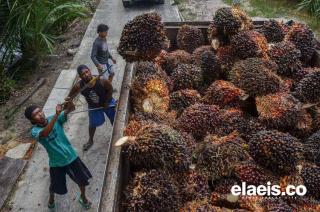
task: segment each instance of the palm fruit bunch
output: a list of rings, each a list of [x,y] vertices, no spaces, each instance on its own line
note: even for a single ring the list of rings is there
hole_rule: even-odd
[[[176,120],[176,124],[177,128],[193,135],[195,139],[199,139],[200,140],[206,136],[207,134],[214,133],[215,128],[221,123],[220,110],[221,109],[217,106],[213,105],[199,104],[197,103],[193,105],[186,108],[179,118]]]
[[[166,112],[169,107],[169,88],[165,80],[160,76],[156,74],[145,74],[147,75],[140,74],[140,76],[135,77],[132,84],[131,89],[131,100],[133,107],[135,111],[154,112]]]
[[[163,71],[161,67],[156,64],[152,62],[146,61],[143,61],[135,63],[134,69],[135,73],[135,77],[139,77],[143,78],[147,76],[148,75],[155,75],[159,77],[159,78],[163,78],[167,84],[170,90],[171,90],[172,86],[172,84],[169,76]]]
[[[320,102],[320,71],[316,71],[306,75],[297,85],[294,91],[294,95],[296,95],[300,100],[304,102],[315,103]]]
[[[230,107],[234,107],[239,108],[242,100],[245,96],[246,95],[244,91],[240,89],[235,86],[230,82],[222,80],[216,80],[216,81],[212,83],[205,93],[205,94],[202,100],[205,104],[214,104],[220,106],[221,108],[226,107],[226,108]]]
[[[286,35],[285,40],[292,42],[296,47],[298,49],[301,51],[301,60],[306,63],[311,59],[315,51],[314,46],[315,48],[314,41],[314,35],[312,31],[308,26],[301,23],[295,23],[290,29]]]
[[[233,46],[224,46],[218,48],[216,54],[216,59],[218,66],[219,69],[221,73],[221,75],[225,77],[231,70],[236,60],[234,50],[232,47]]]
[[[266,38],[268,43],[275,43],[283,41],[284,38],[286,33],[285,33],[283,24],[275,20],[269,20],[264,22],[261,28],[256,31],[258,31],[263,34]]]
[[[170,94],[170,104],[169,106],[170,110],[173,110],[177,112],[177,117],[179,117],[181,115],[185,108],[186,108],[200,101],[201,96],[200,96],[199,92],[195,90],[185,89],[186,90],[181,90],[174,92]]]
[[[303,67],[299,69],[298,70],[292,77],[294,80],[295,87],[299,82],[301,81],[299,80],[301,80],[307,75],[311,73],[318,72],[320,71],[320,68],[314,67]]]
[[[193,170],[188,170],[188,171],[176,174],[172,177],[176,180],[180,191],[181,201],[182,202],[184,203],[190,201],[198,199],[199,200],[204,199],[208,196],[210,192],[207,177],[206,177],[200,173]]]
[[[132,62],[142,60],[153,60],[160,52],[163,49],[168,45],[168,40],[165,34],[164,26],[161,20],[160,14],[153,12],[136,16],[133,20],[129,21],[124,27],[121,36],[119,45],[117,50],[122,57],[128,62]]]
[[[137,133],[135,137],[132,137],[127,141],[122,149],[123,153],[125,154],[133,168],[138,170],[143,169],[164,168],[169,170],[173,170],[182,171],[187,169],[190,163],[191,153],[186,144],[186,142],[180,133],[170,127],[165,125],[155,124],[150,124],[142,127]]]
[[[200,66],[201,62],[201,56],[203,53],[204,52],[209,51],[213,51],[213,48],[209,45],[205,45],[201,46],[195,49],[193,53],[192,54],[192,58],[193,64]]]
[[[286,175],[293,171],[299,160],[302,149],[298,139],[294,137],[287,133],[283,133],[275,130],[263,130],[253,135],[249,143],[249,150],[250,154],[257,163],[263,167],[268,169],[274,173],[281,175]]]
[[[311,114],[307,112],[308,111],[303,109],[302,111],[298,113],[298,117],[297,122],[294,126],[289,129],[288,130],[289,133],[294,136],[300,139],[304,139],[312,134],[313,130],[314,132],[313,125],[313,120]]]
[[[219,144],[214,143],[214,141],[205,141],[198,150],[197,157],[196,169],[200,172],[204,174],[214,181],[227,176],[231,176],[233,170],[235,166],[240,162],[248,159],[248,155],[241,145],[240,145],[235,142],[230,141]]]
[[[259,114],[259,119],[269,127],[277,129],[287,129],[294,126],[298,122],[299,114],[302,108],[302,104],[294,97],[287,93],[277,93],[273,94],[269,94],[265,96],[256,97],[256,104],[257,110]]]
[[[252,57],[259,57],[268,58],[267,51],[268,53],[268,44],[266,38],[260,33],[256,31],[245,31],[237,34],[231,38],[231,46],[234,48],[235,54],[238,58],[243,59],[249,58]]]
[[[234,168],[234,175],[238,178],[240,182],[246,182],[247,184],[254,185],[266,185],[268,181],[276,182],[276,178],[272,176],[272,174],[258,165],[256,164],[252,161],[246,161],[236,165]]]
[[[175,182],[166,171],[160,170],[152,170],[148,171],[142,171],[134,173],[134,177],[126,188],[125,193],[125,201],[126,211],[176,211],[180,204],[178,189]]]
[[[229,134],[224,136],[210,135],[209,135],[204,138],[204,142],[213,144],[218,145],[226,143],[230,143],[231,142],[239,145],[243,147],[244,147],[245,143],[243,139],[240,137],[238,132],[234,131],[233,132]]]
[[[259,121],[252,117],[245,115],[243,111],[239,109],[231,108],[222,111],[221,116],[222,121],[220,125],[217,128],[217,134],[223,136],[227,135],[234,131],[237,131],[243,139],[244,138],[247,142],[252,134],[265,129],[265,127],[259,123]]]
[[[267,199],[263,201],[262,204],[266,212],[267,211],[291,212],[294,210],[288,204],[281,199]]]
[[[278,74],[284,76],[291,77],[299,70],[300,70],[302,65],[299,59],[301,54],[299,50],[295,48],[295,45],[290,42],[284,41],[272,45],[268,52],[270,59],[274,61],[277,65],[278,66],[277,71]]]
[[[290,205],[294,210],[294,211],[309,212],[316,212],[320,211],[320,202],[309,198],[303,197],[299,197],[301,198],[294,199]]]
[[[281,78],[274,73],[275,68],[273,64],[265,61],[260,58],[248,58],[248,59],[236,62],[232,69],[230,73],[230,78],[232,83],[236,86],[244,90],[248,95],[255,96],[266,95],[270,93],[274,93],[278,92],[281,86],[282,82]]]
[[[204,85],[205,87],[210,85],[213,81],[219,78],[220,78],[221,74],[214,51],[208,50],[209,51],[204,51],[201,56],[200,65],[201,69],[203,73],[203,79]]]
[[[238,199],[240,207],[246,210],[246,211],[259,212],[265,212],[265,210],[262,204],[263,204],[264,197],[259,196],[255,195],[257,196],[240,196],[239,201]]]
[[[307,190],[307,195],[312,197],[318,200],[320,200],[320,168],[316,166],[308,167],[303,167],[301,171],[301,177],[302,177],[304,181],[304,185],[306,186]]]
[[[230,193],[228,194],[221,194],[213,192],[212,192],[210,197],[211,203],[212,204],[215,206],[222,207],[220,208],[226,209],[221,211],[228,211],[227,209],[235,209],[240,208],[239,197],[240,196],[235,196]]]
[[[320,131],[317,131],[308,138],[306,140],[304,144],[304,155],[306,159],[315,163],[318,165],[320,165]]]
[[[212,205],[208,199],[205,199],[201,200],[196,200],[185,203],[182,208],[180,208],[179,212],[217,212],[216,207]]]
[[[197,48],[203,45],[204,45],[204,36],[201,30],[193,26],[185,25],[184,25],[178,30],[177,39],[177,45],[179,49],[184,50],[191,54]]]
[[[241,31],[248,30],[252,28],[252,22],[250,17],[241,10],[237,8],[224,7],[217,10],[214,16],[213,20],[219,34],[219,32],[220,32],[224,34],[226,36],[230,36],[235,34]]]
[[[179,64],[174,70],[171,76],[171,79],[174,85],[173,88],[174,92],[175,91],[183,89],[199,89],[202,84],[203,80],[202,72],[200,68],[192,64]]]
[[[237,185],[239,184],[238,179],[237,179],[233,177],[225,177],[215,181],[211,181],[212,185],[212,191],[216,193],[225,194],[229,194],[231,190],[232,186]]]
[[[293,172],[292,174],[285,176],[280,177],[279,182],[280,187],[281,191],[281,192],[285,192],[287,187],[287,186],[292,185],[296,186],[296,187],[300,185],[304,185],[303,179],[302,178],[299,173],[300,172]],[[299,195],[295,195],[296,198]],[[299,166],[300,165],[296,166],[299,167]]]

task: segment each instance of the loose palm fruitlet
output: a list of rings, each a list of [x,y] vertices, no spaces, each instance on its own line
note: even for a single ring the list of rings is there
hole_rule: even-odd
[[[292,42],[282,41],[284,42],[277,43],[271,46],[271,47],[268,52],[270,59],[274,61],[277,65],[278,66],[277,71],[278,74],[284,76],[291,77],[295,75],[297,71],[299,71],[302,67],[301,61],[299,59],[301,55],[300,50],[296,49],[294,44],[290,43]]]
[[[308,63],[312,57],[315,51],[314,36],[313,32],[312,31],[308,26],[301,23],[295,23],[290,29],[286,35],[285,40],[292,42],[301,52],[301,60],[306,63]]]
[[[220,144],[216,144],[220,141],[215,142],[214,140],[212,141],[207,140],[200,144],[201,148],[198,150],[197,157],[196,169],[200,172],[204,174],[209,177],[209,179],[213,181],[221,179],[222,177],[231,176],[232,172],[234,168],[239,162],[243,161],[248,160],[249,157],[247,153],[239,143],[232,141],[224,142]]]
[[[320,71],[316,71],[308,74],[298,83],[294,91],[294,95],[296,95],[301,101],[311,103],[315,103],[320,102]]]
[[[221,108],[226,107],[224,108],[233,107],[240,107],[242,99],[246,96],[245,92],[239,88],[235,86],[230,82],[222,80],[215,80],[210,86],[205,93],[205,95],[203,98],[203,102],[206,104],[212,104],[220,106]]]
[[[163,170],[152,170],[148,171],[142,171],[134,173],[134,177],[126,188],[125,193],[125,204],[126,211],[134,212],[147,211],[176,211],[180,204],[179,195],[179,191],[174,180],[171,178],[170,174]]]
[[[173,90],[175,91],[183,89],[199,89],[203,82],[203,79],[202,70],[198,67],[192,64],[179,64],[174,70],[171,76],[171,79],[174,85]]]
[[[275,130],[263,130],[253,135],[249,143],[249,150],[250,154],[257,163],[263,167],[268,169],[274,173],[280,175],[286,175],[292,172],[295,168],[299,159],[301,158],[302,149],[301,144],[298,139],[294,137],[287,133],[283,133]]]
[[[248,30],[252,28],[252,23],[251,19],[246,13],[241,10],[237,8],[224,7],[217,10],[214,16],[213,20],[218,30],[218,32],[222,32],[225,36],[228,36],[233,35],[241,31]]]
[[[318,200],[320,200],[320,168],[316,166],[312,166],[314,167],[303,167],[301,173],[301,175],[304,181],[304,183],[307,189],[307,195],[312,197]]]
[[[277,129],[287,129],[291,127],[295,126],[298,121],[299,115],[302,109],[302,104],[295,98],[291,95],[287,93],[274,93],[276,94],[271,94],[264,96],[256,97],[256,104],[257,110],[259,114],[259,119],[269,127]]]
[[[200,101],[201,96],[200,96],[199,92],[195,90],[185,89],[186,90],[181,90],[174,92],[170,94],[170,110],[173,110],[177,112],[177,117],[179,117],[181,115],[185,108],[186,108]]]
[[[283,24],[275,20],[269,20],[264,22],[263,26],[259,29],[257,31],[263,34],[266,38],[269,44],[270,43],[275,43],[283,41],[284,38],[286,33],[285,32]]]
[[[191,158],[191,152],[189,148],[188,150],[187,142],[181,134],[175,130],[168,126],[165,125],[153,124],[143,126],[138,132],[135,137],[128,137],[127,141],[122,149],[123,153],[130,162],[133,168],[138,170],[145,169],[157,169],[162,168],[170,170],[182,171],[187,170],[190,164]]]
[[[132,84],[131,91],[131,103],[132,101],[134,111],[151,112],[166,112],[169,107],[169,88],[165,80],[160,75],[156,74],[152,74],[142,75],[135,77]]]
[[[195,138],[200,140],[206,136],[208,134],[213,133],[214,135],[215,129],[221,123],[220,110],[218,106],[213,105],[199,104],[197,103],[185,109],[181,116],[178,118],[176,124],[177,128],[188,133],[192,134]]]
[[[152,60],[160,53],[162,49],[165,49],[168,44],[168,40],[165,34],[164,27],[160,15],[154,12],[150,12],[152,13],[147,13],[137,16],[126,24],[122,32],[119,45],[117,49],[119,53],[127,62],[131,62],[143,60]]]
[[[268,44],[266,38],[260,33],[256,31],[245,31],[237,34],[231,38],[231,46],[234,48],[235,54],[238,58],[243,59],[254,57],[268,58],[267,51],[268,53]]]
[[[317,131],[308,138],[306,140],[304,144],[305,158],[310,161],[311,161],[320,166],[320,131]]]
[[[275,93],[279,91],[282,83],[282,81],[280,77],[274,73],[276,68],[274,64],[266,61],[260,58],[248,58],[248,59],[237,62],[233,67],[230,73],[230,78],[232,83],[236,86],[244,90],[248,95],[255,96],[266,95],[270,93]]]
[[[193,26],[185,25],[184,25],[178,30],[177,39],[177,45],[179,49],[184,50],[190,53],[193,53],[194,50],[199,47],[203,45],[204,45],[204,36],[201,30]]]

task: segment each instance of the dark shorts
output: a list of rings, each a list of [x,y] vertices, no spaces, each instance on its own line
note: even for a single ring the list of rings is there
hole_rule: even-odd
[[[71,179],[77,184],[80,186],[85,186],[89,185],[89,181],[88,180],[93,177],[92,176],[90,172],[78,156],[72,163],[62,167],[50,167],[50,180],[51,182],[49,190],[54,193],[62,195],[67,193],[66,178],[66,174],[68,174]]]
[[[107,116],[110,121],[111,124],[113,125],[114,120],[116,112],[116,105],[117,103],[115,99],[113,97],[109,103],[109,108],[106,109],[92,110],[88,112],[89,116],[89,127],[91,128],[95,128],[102,125],[105,121],[105,117],[104,114]]]

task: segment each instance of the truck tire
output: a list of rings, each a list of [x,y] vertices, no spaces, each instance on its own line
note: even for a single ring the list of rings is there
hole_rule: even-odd
[[[127,8],[131,6],[131,2],[127,0],[122,0],[123,5],[126,9]]]

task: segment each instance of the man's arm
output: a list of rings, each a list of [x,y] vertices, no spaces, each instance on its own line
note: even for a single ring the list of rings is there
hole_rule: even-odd
[[[73,97],[80,92],[80,84],[78,81],[71,89],[68,95],[65,99],[67,101],[72,97]]]
[[[92,48],[91,54],[91,58],[93,62],[98,69],[101,69],[102,68],[101,65],[97,59],[98,49],[98,44],[95,42],[94,41]]]
[[[105,107],[108,107],[109,103],[112,98],[113,89],[112,84],[108,81],[110,80],[104,79],[102,77],[101,81],[102,79],[102,83],[104,88],[106,92],[106,103]]]
[[[107,50],[108,55],[108,59],[109,57],[115,65],[116,63],[116,61],[112,56],[109,51],[109,47]]]
[[[60,113],[61,113],[62,110],[62,106],[61,105],[57,105],[56,108],[56,112],[52,119],[50,121],[43,129],[40,133],[39,137],[47,137],[51,132],[54,126],[54,125],[58,118]]]

